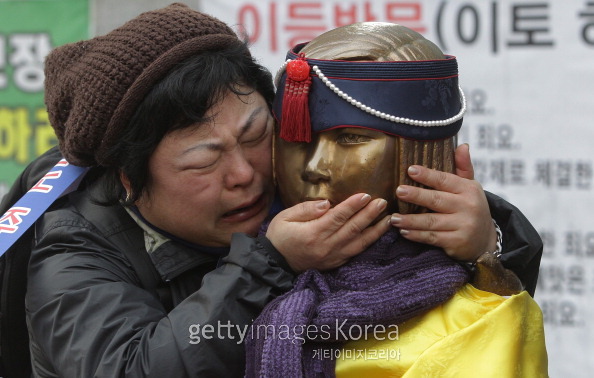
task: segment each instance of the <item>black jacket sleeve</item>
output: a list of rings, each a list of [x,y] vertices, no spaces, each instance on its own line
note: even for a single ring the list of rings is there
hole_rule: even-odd
[[[83,218],[55,215],[59,218],[44,220],[45,227],[31,256],[26,304],[30,331],[35,341],[32,346],[33,353],[48,364],[35,364],[36,373],[53,372],[47,376],[74,377],[183,377],[187,376],[216,377],[244,376],[245,356],[242,342],[252,321],[272,298],[291,288],[293,275],[282,268],[257,240],[241,234],[234,235],[229,255],[223,259],[219,267],[204,275],[201,287],[167,312],[156,297],[141,287],[135,274],[118,249],[126,246],[114,245]]]
[[[492,218],[498,223],[503,235],[503,254],[501,257],[501,261],[505,267],[513,271],[519,277],[528,293],[532,296],[534,295],[538,277],[541,258],[543,250],[543,243],[538,233],[520,210],[501,198],[489,192],[486,192]]]

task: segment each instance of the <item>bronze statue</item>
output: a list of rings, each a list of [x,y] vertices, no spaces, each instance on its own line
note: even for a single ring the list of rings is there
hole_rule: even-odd
[[[293,289],[272,301],[254,322],[246,342],[247,358],[246,377],[271,376],[434,376],[514,375],[538,376],[548,368],[541,311],[515,275],[504,267],[490,251],[479,257],[470,286],[468,272],[442,249],[402,237],[396,229],[390,229],[375,243],[340,267],[332,270],[310,269],[297,276]],[[451,173],[455,172],[455,143],[466,105],[457,81],[457,66],[454,57],[446,56],[432,43],[417,33],[399,25],[383,23],[359,23],[329,31],[305,45],[297,46],[287,54],[288,60],[277,76],[277,92],[273,110],[279,124],[275,141],[274,158],[276,178],[282,201],[286,207],[308,200],[328,199],[334,206],[356,192],[388,200],[384,212],[427,212],[416,217],[431,215],[428,210],[399,200],[395,191],[400,184],[416,185],[408,176],[409,166],[420,165]],[[491,363],[494,355],[503,356],[495,369]],[[381,328],[379,334],[365,334],[362,330]],[[362,331],[352,334],[339,332],[344,329]]]
[[[339,203],[354,193],[361,192],[369,193],[373,198],[384,198],[389,202],[385,212],[413,213],[424,212],[428,210],[399,200],[394,195],[399,184],[420,185],[407,176],[407,169],[412,163],[451,173],[455,172],[454,159],[456,135],[436,140],[415,140],[393,135],[362,125],[355,127],[336,127],[313,134],[310,143],[289,142],[278,136],[275,140],[275,172],[281,199],[287,207],[307,200],[328,199],[333,204]],[[417,32],[397,24],[377,22],[362,22],[334,29],[319,36],[303,47],[299,52],[309,59],[348,61],[373,61],[377,62],[398,61],[426,61],[444,59],[444,55],[436,45]],[[514,273],[504,268],[492,254],[486,253],[477,260],[478,266],[472,282],[483,290],[506,295],[522,291],[522,285]]]

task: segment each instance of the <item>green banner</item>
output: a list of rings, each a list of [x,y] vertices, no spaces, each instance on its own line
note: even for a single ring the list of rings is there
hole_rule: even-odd
[[[63,44],[89,38],[89,0],[0,0],[0,199],[27,163],[58,142],[49,123],[43,100],[43,62],[46,55],[54,48]]]

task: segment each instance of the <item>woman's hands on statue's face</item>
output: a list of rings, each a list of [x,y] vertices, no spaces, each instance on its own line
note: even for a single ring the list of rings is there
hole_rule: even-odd
[[[387,197],[394,202],[394,139],[376,131],[357,128],[344,128],[317,134],[313,143],[289,143],[277,138],[274,158],[279,191],[284,204],[289,208],[275,216],[270,224],[266,235],[295,271],[302,271],[311,268],[322,270],[338,267],[368,247],[390,228]]]
[[[283,211],[276,215],[269,225],[266,236],[285,258],[293,270],[300,272],[313,268],[320,270],[325,270],[335,268],[345,263],[352,257],[365,250],[391,227],[389,221],[390,216],[386,215],[378,222],[374,222],[381,214],[385,214],[386,201],[382,199],[376,199],[372,200],[369,194],[357,193],[331,208],[328,200],[309,201],[298,204]]]
[[[496,232],[491,217],[486,197],[480,183],[474,180],[474,172],[470,157],[468,145],[461,145],[456,150],[455,158],[457,175],[447,173],[419,166],[411,166],[408,171],[409,176],[414,180],[434,189],[425,189],[411,186],[401,185],[397,188],[396,194],[401,200],[423,206],[434,211],[433,213],[415,214],[392,214],[392,224],[400,229],[403,236],[410,240],[433,245],[443,248],[447,254],[456,259],[466,261],[475,261],[482,253],[496,250]]]
[[[388,199],[388,211],[396,198],[431,209],[433,213],[415,214],[392,214],[392,225],[401,229],[402,235],[411,240],[441,247],[449,255],[458,260],[473,261],[484,252],[496,250],[496,235],[485,194],[480,184],[475,179],[467,144],[457,148],[455,158],[457,175],[434,170],[419,166],[409,168],[409,177],[433,189],[400,185],[394,194],[396,154],[395,138],[376,131],[357,128],[342,128],[315,134],[312,143],[289,143],[278,139],[276,143],[275,170],[282,200],[288,206],[312,199],[329,199],[333,206],[357,192],[369,193],[374,198]]]

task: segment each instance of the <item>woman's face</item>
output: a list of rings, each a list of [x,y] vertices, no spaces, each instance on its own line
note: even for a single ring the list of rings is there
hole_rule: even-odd
[[[275,171],[281,198],[285,206],[292,206],[300,202],[317,199],[328,199],[333,206],[356,193],[368,193],[374,198],[385,198],[390,205],[394,203],[396,138],[377,131],[352,127],[335,129],[312,135],[311,143],[291,143],[276,137],[275,154]]]
[[[229,246],[232,233],[240,232],[255,234],[268,213],[274,194],[272,179],[271,152],[273,121],[264,98],[256,92],[240,96],[230,93],[205,114],[212,117],[212,122],[171,132],[158,145],[149,162],[150,178],[145,192],[137,203],[138,208],[143,216],[154,225],[185,240],[207,246]]]

